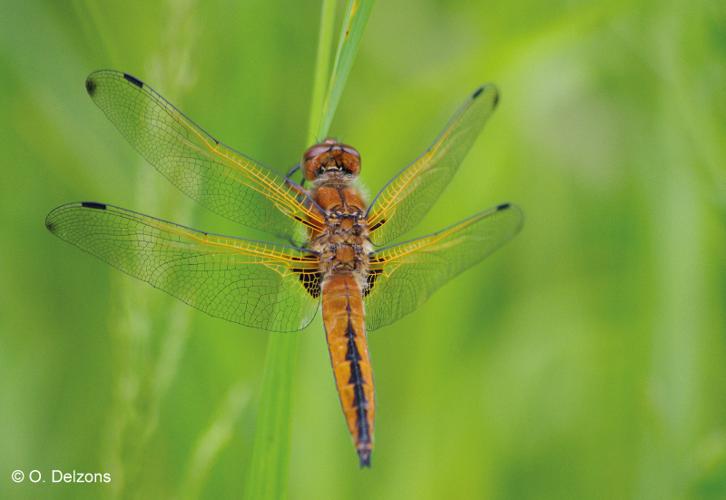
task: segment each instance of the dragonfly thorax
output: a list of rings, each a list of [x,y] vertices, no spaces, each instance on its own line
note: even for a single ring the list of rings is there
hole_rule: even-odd
[[[371,247],[368,237],[368,229],[363,212],[357,211],[350,213],[338,211],[333,211],[328,214],[326,227],[311,243],[311,247],[320,254],[320,271],[325,275],[343,273],[360,274],[367,277]]]
[[[311,236],[310,247],[320,255],[320,271],[324,277],[336,274],[353,274],[364,284],[369,265],[369,254],[372,249],[369,239],[369,230],[366,216],[367,204],[352,178],[345,180],[326,180],[318,178],[310,194],[324,213],[324,227],[320,232]]]

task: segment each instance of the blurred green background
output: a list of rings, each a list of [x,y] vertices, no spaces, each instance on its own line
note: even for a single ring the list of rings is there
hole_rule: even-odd
[[[726,63],[726,3],[713,1],[491,2],[387,0],[376,3],[331,132],[363,153],[363,180],[372,192],[426,148],[456,107],[480,82],[495,81],[503,94],[500,105],[453,182],[417,232],[421,235],[505,200],[519,203],[527,214],[524,231],[500,252],[444,287],[413,315],[368,337],[377,383],[377,427],[373,469],[360,471],[339,406],[319,317],[301,336],[294,381],[289,488],[290,498],[726,499]],[[193,205],[140,158],[86,96],[82,82],[92,70],[109,67],[126,71],[149,83],[216,137],[283,172],[296,162],[305,146],[319,16],[318,2],[211,1],[113,2],[3,2],[0,6],[0,223],[0,498],[217,498],[239,495],[245,488],[268,335],[212,319],[114,270],[52,236],[42,225],[47,212],[64,201],[101,200],[210,231],[260,237]],[[111,472],[111,485],[12,484],[12,470]]]

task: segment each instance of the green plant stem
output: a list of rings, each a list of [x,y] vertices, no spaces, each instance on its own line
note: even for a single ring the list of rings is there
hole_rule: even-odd
[[[306,145],[310,145],[327,133],[327,129],[322,131],[322,109],[326,95],[331,55],[333,29],[337,0],[323,0],[321,12],[318,45],[316,59],[308,129]]]
[[[352,0],[348,3],[341,30],[333,68],[327,93],[322,112],[322,118],[317,136],[320,140],[327,134],[340,99],[359,47],[362,36],[373,6],[374,0]]]
[[[292,401],[293,377],[295,369],[298,341],[297,334],[271,336],[268,343],[251,463],[248,472],[244,498],[251,500],[286,498],[287,488],[290,439],[290,420]],[[320,130],[320,122],[322,116],[319,112],[326,94],[335,14],[336,0],[323,0],[321,13],[318,44],[314,74],[312,99],[309,118],[308,143],[312,143]]]
[[[250,500],[286,498],[287,489],[289,451],[293,374],[295,369],[298,340],[297,334],[285,335],[272,335],[269,340],[263,378],[251,464],[248,473],[245,491],[245,498]]]

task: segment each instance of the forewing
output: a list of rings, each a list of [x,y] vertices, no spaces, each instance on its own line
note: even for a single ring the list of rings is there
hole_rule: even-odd
[[[146,160],[183,192],[209,209],[238,223],[286,238],[294,234],[300,224],[319,226],[321,221],[318,211],[312,208],[309,199],[273,172],[250,158],[224,145],[208,134],[147,85],[127,74],[109,70],[93,72],[86,80],[86,89],[93,100],[109,119]]]
[[[388,244],[418,224],[450,182],[498,102],[498,90],[492,85],[484,85],[476,90],[458,110],[438,137],[426,152],[392,179],[376,196],[368,212],[368,219],[371,230],[371,239],[375,245]]]
[[[366,298],[366,320],[368,329],[373,330],[394,322],[422,305],[434,291],[460,273],[481,261],[517,234],[523,224],[523,214],[518,207],[507,203],[468,218],[451,227],[424,237],[380,250],[371,256],[371,266],[368,280],[369,288]]]
[[[130,275],[143,280],[207,314],[252,327],[273,331],[292,331],[302,329],[313,319],[318,307],[317,294],[308,292],[318,286],[316,258],[294,248],[206,233],[106,204],[85,202],[64,205],[55,209],[47,216],[46,225],[54,234]]]

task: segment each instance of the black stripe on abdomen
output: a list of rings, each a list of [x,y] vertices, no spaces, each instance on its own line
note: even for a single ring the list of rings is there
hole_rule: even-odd
[[[353,403],[356,409],[356,422],[358,433],[358,441],[365,443],[370,443],[370,435],[367,417],[367,401],[363,386],[364,382],[360,366],[361,357],[355,341],[356,333],[351,321],[350,310],[348,310],[348,318],[346,336],[348,340],[348,344],[346,354],[346,360],[350,362],[350,377],[348,383],[353,385],[354,391],[354,399]]]

